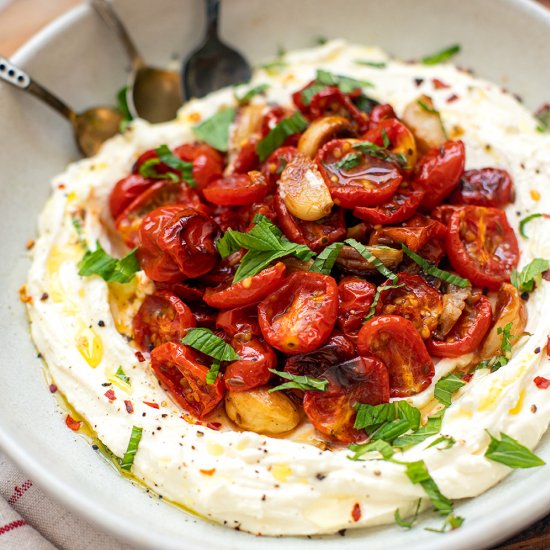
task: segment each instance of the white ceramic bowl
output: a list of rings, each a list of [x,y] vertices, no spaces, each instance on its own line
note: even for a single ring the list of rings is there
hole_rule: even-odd
[[[153,498],[121,477],[91,449],[90,444],[65,428],[63,418],[45,384],[40,362],[30,340],[26,316],[17,292],[30,265],[24,242],[34,236],[36,219],[49,192],[48,180],[78,156],[67,124],[44,106],[5,85],[0,85],[0,289],[0,388],[0,445],[43,489],[66,506],[136,547],[163,548],[272,549],[283,545],[289,550],[383,548],[433,549],[480,548],[493,545],[550,511],[550,493],[547,488],[548,467],[515,473],[492,490],[474,500],[460,503],[456,511],[467,519],[462,528],[443,537],[420,529],[405,532],[395,526],[348,533],[346,537],[260,539],[199,520]],[[287,48],[312,45],[316,36],[339,37],[368,44],[377,44],[400,57],[413,58],[459,41],[464,49],[457,62],[521,95],[532,109],[550,97],[550,14],[529,0],[384,0],[287,0],[269,1],[233,0],[224,3],[222,35],[255,62],[273,54],[279,44]],[[124,83],[127,62],[119,45],[88,7],[82,6],[67,14],[38,35],[12,59],[78,109],[101,103],[112,103],[115,91]],[[116,6],[148,60],[161,65],[188,52],[200,39],[203,17],[201,0],[116,0]],[[537,452],[550,463],[550,437],[546,436]]]

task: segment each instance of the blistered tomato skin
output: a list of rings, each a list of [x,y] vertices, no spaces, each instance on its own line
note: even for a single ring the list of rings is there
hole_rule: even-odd
[[[133,320],[135,343],[143,350],[148,350],[167,342],[179,342],[185,335],[187,329],[195,326],[195,320],[189,307],[170,291],[158,291],[146,297]]]
[[[519,259],[519,248],[516,236],[508,222],[504,211],[494,208],[471,206],[466,206],[454,211],[450,218],[447,239],[447,249],[449,260],[453,268],[463,277],[467,278],[475,285],[497,291],[502,283],[509,282],[511,271],[517,266]]]
[[[357,218],[367,221],[372,224],[388,225],[402,222],[412,217],[416,212],[425,194],[424,190],[403,189],[399,189],[393,197],[388,201],[376,207],[360,207],[354,208],[353,213]]]
[[[221,177],[223,172],[224,160],[221,154],[207,144],[185,144],[178,147],[174,150],[174,154],[180,158],[183,162],[193,162],[193,167],[192,174],[199,190],[201,190],[212,181]]]
[[[203,193],[206,200],[213,204],[220,206],[243,206],[250,205],[263,199],[267,193],[268,187],[266,180],[260,172],[251,172],[248,174],[233,174],[213,181],[203,189]]]
[[[166,388],[172,399],[186,411],[199,419],[203,418],[215,409],[222,400],[224,395],[224,386],[219,376],[213,384],[206,384],[206,378],[209,368],[199,362],[198,355],[192,349],[182,344],[169,342],[154,349],[151,353],[151,367],[160,381]]]
[[[258,306],[258,315],[260,327],[265,340],[277,350],[290,354],[303,353],[314,350],[325,342],[329,338],[336,321],[338,309],[338,288],[336,282],[332,277],[312,272],[294,272],[289,277],[284,285],[261,302]]]
[[[109,201],[109,205],[111,216],[115,220],[127,207],[131,203],[143,192],[153,185],[156,181],[142,176],[138,174],[130,174],[116,183],[110,195]]]
[[[451,203],[459,205],[472,205],[502,208],[514,201],[514,188],[510,174],[506,170],[494,168],[482,168],[484,169],[467,170],[463,175],[457,188],[450,198]]]
[[[375,285],[357,276],[346,276],[341,279],[338,286],[339,292],[339,305],[337,325],[340,330],[350,339],[355,342],[359,331],[364,321],[370,310],[376,291]]]
[[[435,372],[433,362],[427,351],[422,339],[412,323],[405,318],[395,315],[384,315],[373,318],[365,323],[359,333],[357,346],[360,355],[376,357],[382,361],[389,372],[391,397],[409,397],[418,393],[427,388],[430,384]]]

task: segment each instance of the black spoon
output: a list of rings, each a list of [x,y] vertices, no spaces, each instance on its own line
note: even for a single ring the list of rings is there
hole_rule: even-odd
[[[218,25],[220,0],[205,0],[207,21],[207,29],[205,42],[184,61],[182,73],[183,88],[186,100],[192,97],[202,97],[213,91],[226,86],[245,82],[250,80],[251,74],[250,66],[243,56],[233,49],[224,44],[218,37]]]

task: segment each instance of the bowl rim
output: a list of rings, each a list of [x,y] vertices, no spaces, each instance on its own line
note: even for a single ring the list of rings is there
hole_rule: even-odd
[[[142,548],[156,548],[202,550],[206,542],[189,533],[190,537],[184,543],[159,531],[154,532],[125,518],[118,517],[105,512],[99,504],[63,480],[50,473],[41,465],[40,461],[20,444],[14,436],[6,432],[0,422],[0,449],[20,468],[50,497],[96,527],[100,528],[120,541]],[[504,540],[538,520],[550,512],[550,494],[542,484],[540,489],[525,495],[511,507],[495,511],[481,523],[472,524],[447,534],[445,538],[445,547],[449,550],[459,550],[467,547],[486,548]],[[86,2],[69,10],[51,22],[34,35],[11,56],[12,61],[22,67],[54,37],[64,32],[78,21],[88,16],[93,10]],[[512,9],[523,11],[527,16],[545,19],[550,32],[550,10],[535,0],[498,0],[503,9]],[[422,550],[437,550],[441,548],[440,541],[422,541]],[[421,549],[416,544],[412,543],[410,550]]]

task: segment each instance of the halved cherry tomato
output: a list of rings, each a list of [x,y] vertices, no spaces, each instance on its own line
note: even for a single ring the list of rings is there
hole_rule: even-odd
[[[492,323],[492,309],[489,300],[481,295],[477,303],[470,305],[467,303],[459,319],[443,341],[433,339],[429,339],[426,343],[427,350],[432,356],[439,357],[458,357],[476,350],[484,339]]]
[[[166,290],[172,292],[185,303],[198,304],[202,303],[202,299],[204,294],[204,287],[199,283],[182,282],[176,283],[165,283],[157,282],[155,286],[157,290]]]
[[[209,368],[200,363],[198,354],[188,347],[182,344],[168,342],[154,349],[151,353],[151,367],[161,383],[167,390],[172,399],[185,410],[199,419],[203,418],[215,409],[222,400],[224,395],[224,386],[219,376],[213,384],[206,384],[206,378]]]
[[[228,336],[233,337],[239,333],[250,335],[261,336],[261,332],[259,326],[257,314],[257,305],[234,308],[219,312],[216,319],[216,328],[223,330]]]
[[[114,220],[132,203],[141,193],[159,181],[144,177],[138,174],[130,174],[130,175],[118,181],[113,188],[110,194],[109,201],[109,206],[111,215]]]
[[[155,159],[159,159],[158,154],[155,149],[154,149],[143,152],[138,158],[135,162],[132,168],[132,174],[139,174],[141,168],[147,161]],[[172,173],[179,176],[181,175],[178,170],[173,168],[162,162],[158,162],[155,166],[155,173],[161,174]]]
[[[284,201],[278,191],[274,199],[274,205],[278,224],[287,238],[293,242],[300,244],[304,244],[314,251],[318,252],[330,244],[344,238],[346,234],[344,211],[338,207],[334,207],[329,215],[317,221],[306,221],[298,219],[289,212]]]
[[[345,363],[333,366],[326,370],[323,377],[329,380],[329,385],[326,392],[316,391],[306,391],[303,404],[305,413],[316,429],[323,434],[343,443],[357,442],[366,439],[365,431],[354,429],[356,412],[353,406],[357,403],[376,405],[389,402],[390,387],[388,371],[382,362],[372,357],[358,357]]]
[[[415,188],[419,188],[426,191],[421,206],[427,211],[431,210],[445,199],[456,187],[464,171],[465,157],[465,151],[463,141],[447,141],[439,147],[429,150],[420,160],[417,167],[417,174],[415,180]]]
[[[204,301],[212,307],[220,309],[228,309],[257,303],[281,286],[284,280],[286,268],[282,262],[278,262],[273,266],[266,268],[256,275],[244,279],[225,288],[219,289],[206,289],[204,296]]]
[[[316,159],[320,171],[329,189],[334,202],[346,208],[353,208],[361,206],[378,206],[390,200],[399,187],[402,177],[395,164],[368,155],[352,148],[361,141],[358,140],[344,139],[337,139],[327,143],[318,151]],[[360,162],[347,169],[341,166],[341,162],[351,154]]]
[[[217,151],[207,144],[202,143],[200,144],[185,144],[178,147],[174,150],[174,154],[179,157],[182,161],[193,163],[193,169],[192,174],[199,190],[201,190],[211,182],[221,177],[223,172],[224,162],[223,156]]]
[[[379,122],[379,124],[369,130],[362,136],[361,140],[369,142],[386,149],[394,155],[401,155],[406,161],[405,165],[401,167],[402,171],[408,174],[413,171],[417,161],[417,149],[414,136],[410,130],[405,125],[395,118],[387,118]],[[388,139],[389,145],[385,146]]]
[[[384,225],[402,222],[408,219],[414,215],[420,204],[424,195],[424,190],[404,189],[399,189],[393,197],[387,202],[376,207],[360,207],[354,208],[353,213],[357,218],[376,224]]]
[[[358,333],[370,310],[376,291],[375,285],[359,277],[353,276],[348,276],[341,279],[338,286],[339,292],[339,307],[337,324],[344,334],[354,342],[356,342]]]
[[[268,183],[270,191],[274,189],[278,181],[283,170],[290,161],[297,155],[298,151],[296,147],[290,146],[284,146],[275,150],[266,160],[262,168],[262,172]]]
[[[195,319],[196,325],[197,327],[201,327],[208,328],[212,330],[216,329],[217,310],[208,306],[204,304],[195,304],[192,311]]]
[[[343,94],[337,87],[328,87],[313,96],[309,105],[309,118],[313,120],[325,116],[341,116],[349,120],[353,131],[358,134],[365,132],[368,127],[368,115],[357,108],[352,101],[348,94]]]
[[[229,256],[223,259],[210,271],[201,277],[201,283],[209,287],[227,287],[231,285],[236,271],[241,260],[245,253],[244,249],[240,249]]]
[[[392,315],[383,315],[374,318],[365,323],[359,333],[358,340],[358,350],[361,355],[373,355],[381,360],[388,370],[390,379],[390,391],[391,397],[407,397],[417,394],[429,386],[434,375],[434,365],[419,334],[412,323],[403,317]]]
[[[511,270],[517,266],[519,259],[519,251],[517,239],[513,230],[508,223],[505,213],[501,209],[473,206],[464,206],[453,213],[450,219],[447,240],[447,248],[449,260],[452,266],[460,275],[469,279],[474,284],[481,287],[497,290],[503,282],[509,282]]]
[[[324,345],[312,351],[306,353],[294,355],[286,359],[284,367],[284,371],[295,375],[304,375],[319,379],[329,367],[340,364],[356,356],[355,347],[344,335],[335,331]]]
[[[181,206],[165,206],[155,210],[145,217],[139,229],[139,245],[137,254],[141,267],[152,280],[162,282],[177,282],[185,278],[193,278],[203,275],[215,267],[219,257],[215,243],[220,234],[219,227],[211,218],[195,210]]]
[[[381,104],[374,107],[370,114],[369,129],[372,129],[379,125],[381,121],[389,119],[396,119],[397,117],[392,106],[389,104]]]
[[[195,326],[195,320],[189,307],[170,291],[158,291],[153,294],[147,296],[140,307],[133,321],[134,333],[134,339],[137,345],[143,350],[149,350],[167,342],[179,342],[185,335],[187,329]]]
[[[265,340],[278,350],[291,354],[308,352],[318,347],[328,339],[336,321],[338,305],[338,288],[334,279],[326,275],[309,272],[295,272],[290,275],[285,284],[261,302],[258,306],[258,314],[260,327]]]
[[[404,286],[381,290],[394,284],[389,280],[381,286],[380,299],[376,311],[376,315],[398,315],[407,319],[411,322],[423,339],[429,338],[438,325],[439,319],[443,309],[442,296],[438,291],[428,285],[422,277],[402,272],[397,274],[397,284]]]
[[[232,164],[233,173],[238,174],[245,174],[254,170],[259,170],[260,166],[260,161],[256,149],[257,144],[259,140],[256,138],[251,138],[242,144],[237,155]]]
[[[248,174],[233,174],[214,181],[207,185],[203,190],[204,197],[211,203],[222,206],[236,206],[249,205],[255,202],[262,200],[267,193],[268,187],[266,180],[260,172],[251,172]]]
[[[166,180],[161,180],[151,186],[136,197],[122,212],[116,219],[115,224],[116,229],[121,235],[126,245],[131,248],[135,247],[138,243],[138,234],[141,223],[147,214],[159,207],[169,205],[178,204],[182,204],[198,210],[204,211],[204,206],[200,200],[197,193],[184,184],[182,185]]]
[[[446,226],[448,226],[451,217],[453,213],[461,208],[461,206],[452,205],[448,204],[442,204],[433,209],[430,214],[431,218],[432,218],[440,222]]]
[[[230,391],[246,391],[266,384],[272,376],[268,369],[275,369],[277,364],[277,358],[275,352],[261,339],[245,337],[240,337],[238,335],[232,340],[231,344],[241,359],[233,362],[228,365],[225,371],[224,379],[225,387]]]
[[[506,170],[494,168],[484,168],[477,170],[469,170],[464,173],[457,188],[451,196],[450,202],[454,204],[465,205],[463,204],[502,208],[514,200],[514,190],[512,180],[509,174]]]

